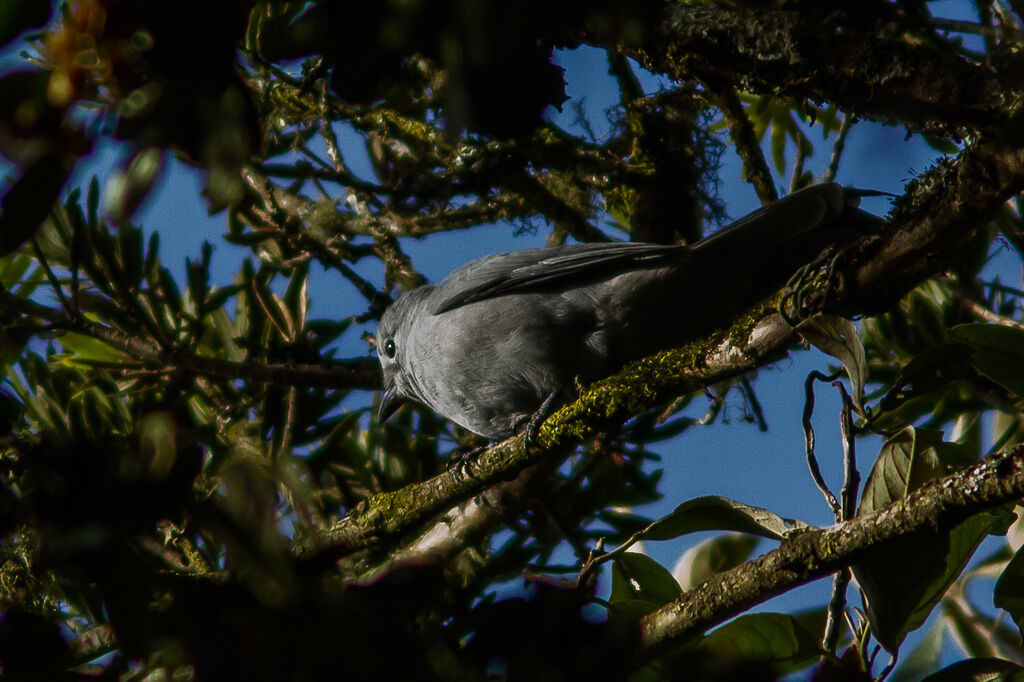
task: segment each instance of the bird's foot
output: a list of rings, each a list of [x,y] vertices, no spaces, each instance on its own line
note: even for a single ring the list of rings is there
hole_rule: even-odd
[[[545,398],[541,405],[531,416],[526,426],[524,440],[524,449],[527,451],[536,445],[540,427],[543,423],[555,410],[558,393],[554,391]]]
[[[469,475],[469,466],[490,446],[485,444],[465,451],[457,451],[453,452],[448,461],[448,469],[453,471],[455,475],[461,478]]]
[[[842,284],[842,275],[839,263],[844,251],[833,246],[829,246],[816,259],[801,268],[787,283],[778,306],[779,311],[790,325],[795,326],[802,320],[826,308],[834,293],[840,289]]]

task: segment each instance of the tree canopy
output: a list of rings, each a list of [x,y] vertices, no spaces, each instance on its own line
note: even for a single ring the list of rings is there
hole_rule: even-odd
[[[1014,508],[1024,493],[1024,315],[1019,273],[1024,242],[1024,7],[1019,0],[965,0],[972,19],[951,18],[923,0],[536,2],[176,2],[6,0],[0,8],[0,148],[8,181],[0,191],[0,479],[0,669],[6,679],[394,679],[399,680],[774,679],[795,673],[817,679],[968,679],[1023,672],[1024,571]],[[807,264],[780,292],[705,338],[642,360],[588,387],[546,419],[528,448],[522,434],[492,445],[413,405],[382,425],[371,420],[381,379],[368,333],[394,296],[426,282],[409,243],[451,233],[466,241],[495,230],[541,234],[549,244],[617,240],[689,244],[724,222],[722,155],[734,149],[762,204],[815,182],[839,180],[852,129],[875,122],[897,127],[933,146],[938,161],[908,180],[879,230]],[[717,419],[730,398],[758,414],[757,388],[749,374],[810,344],[835,357],[836,374],[806,376],[806,455],[836,525],[819,528],[718,494],[685,500],[660,519],[636,511],[665,493],[657,449]],[[226,222],[175,276],[161,253],[177,234],[134,221],[169,164],[181,162],[202,170],[202,202]],[[581,101],[570,99],[555,54],[584,47],[605,52],[618,97],[599,133]],[[821,384],[840,394],[845,479],[834,493],[821,478],[810,420]],[[760,603],[813,580],[832,580],[832,599],[797,613],[751,610]],[[644,543],[715,530],[673,570],[640,551]],[[322,271],[350,287],[326,319],[310,313]],[[111,177],[90,178],[92,151],[112,141],[131,153]],[[214,274],[214,243],[248,250],[228,283]],[[1008,285],[992,274],[990,253],[1009,253],[1019,280]],[[552,109],[578,112],[572,126],[553,123]],[[939,671],[949,646],[964,660]],[[929,629],[912,649],[904,642],[927,621]]]

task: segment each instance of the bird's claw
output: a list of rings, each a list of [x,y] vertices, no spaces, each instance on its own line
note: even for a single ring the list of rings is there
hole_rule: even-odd
[[[456,451],[449,457],[448,467],[457,477],[462,478],[469,475],[469,467],[488,446],[482,445],[473,448],[467,451]]]
[[[544,422],[554,411],[555,402],[558,396],[558,392],[554,392],[547,396],[542,404],[531,416],[525,428],[524,441],[524,449],[528,451],[536,445],[539,432],[541,426]]]
[[[793,275],[785,286],[783,295],[778,305],[778,310],[790,325],[794,326],[808,316],[825,308],[835,292],[841,288],[842,274],[838,266],[844,251],[833,246],[829,246],[816,259],[804,266]]]

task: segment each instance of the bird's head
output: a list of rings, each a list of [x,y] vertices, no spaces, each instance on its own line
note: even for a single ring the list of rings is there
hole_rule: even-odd
[[[384,422],[404,403],[411,400],[422,402],[410,369],[410,363],[413,356],[407,342],[412,335],[411,331],[417,315],[421,313],[423,299],[429,292],[430,287],[421,287],[404,295],[387,309],[382,316],[376,333],[376,349],[382,372],[382,393],[377,415],[378,424]]]

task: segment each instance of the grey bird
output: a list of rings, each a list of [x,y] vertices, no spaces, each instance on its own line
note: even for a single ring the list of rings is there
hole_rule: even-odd
[[[456,269],[438,284],[422,286],[405,294],[385,311],[377,328],[376,347],[383,374],[383,390],[377,420],[384,421],[405,400],[418,402],[468,430],[490,439],[506,439],[528,424],[541,407],[574,396],[578,387],[612,374],[628,362],[686,343],[729,323],[737,314],[776,291],[799,267],[814,259],[825,246],[843,242],[878,225],[880,219],[857,208],[859,193],[830,183],[810,186],[758,210],[692,246],[639,243],[595,243],[508,252],[483,257]]]

